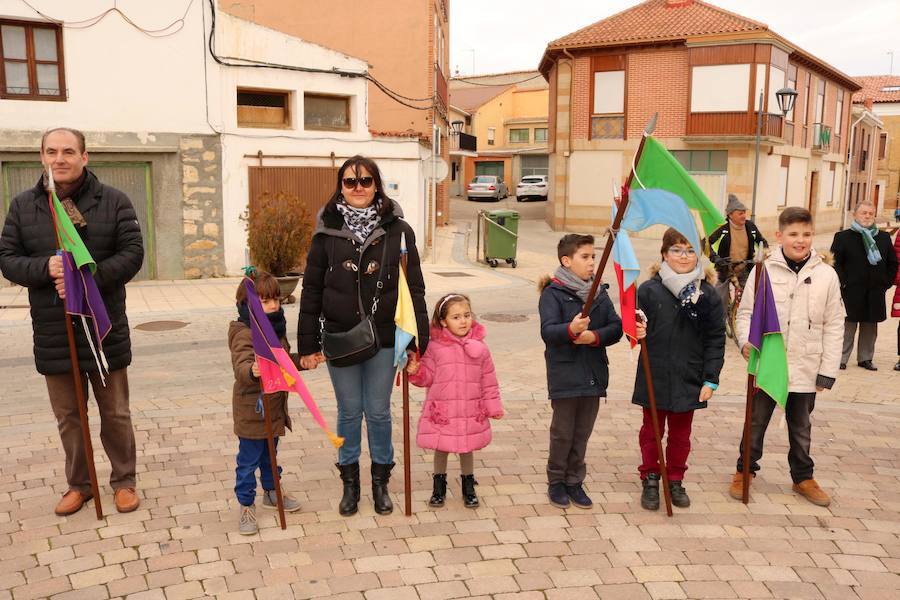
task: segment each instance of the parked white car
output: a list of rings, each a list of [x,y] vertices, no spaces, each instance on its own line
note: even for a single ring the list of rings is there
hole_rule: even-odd
[[[490,199],[497,201],[508,196],[508,189],[501,177],[483,175],[479,175],[474,177],[467,187],[466,194],[467,200]]]
[[[519,202],[527,199],[546,200],[548,195],[548,181],[547,176],[542,175],[523,176],[516,187],[516,197]]]

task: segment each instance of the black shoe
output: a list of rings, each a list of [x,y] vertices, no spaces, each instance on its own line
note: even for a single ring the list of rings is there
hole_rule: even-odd
[[[468,475],[461,475],[461,482],[462,492],[465,508],[475,508],[479,506],[479,501],[475,491],[475,485],[477,485],[477,481],[475,479],[473,473]]]
[[[680,508],[686,508],[690,506],[690,500],[683,486],[681,481],[670,481],[669,485],[671,500],[673,505]]]
[[[433,474],[433,492],[428,504],[432,507],[443,507],[445,503],[447,484],[447,478],[446,474]]]
[[[583,509],[590,509],[593,505],[591,498],[586,494],[581,483],[578,484],[565,486],[567,494],[573,504],[577,507]]]
[[[893,370],[898,371],[900,371],[900,360],[898,360],[898,361],[895,365],[893,369]]]
[[[647,510],[658,510],[660,505],[659,496],[659,475],[651,473],[642,481],[643,489],[641,496],[641,507]]]
[[[548,489],[548,496],[551,504],[556,507],[564,509],[570,507],[570,501],[565,484],[560,482],[558,483],[549,484]]]
[[[373,500],[375,511],[381,515],[386,515],[392,513],[393,509],[393,505],[387,488],[390,478],[391,471],[395,463],[383,464],[372,463],[371,468],[372,484]]]
[[[871,360],[868,360],[864,361],[858,362],[858,366],[867,370],[872,371],[878,371],[877,367],[873,364]]]
[[[845,363],[840,363],[840,367],[839,365],[840,370],[846,370],[847,366],[847,364]]]
[[[344,465],[337,463],[336,466],[340,472],[340,476],[343,483],[343,495],[339,505],[339,513],[343,516],[349,516],[355,514],[358,510],[358,503],[360,496],[360,487],[359,462]]]

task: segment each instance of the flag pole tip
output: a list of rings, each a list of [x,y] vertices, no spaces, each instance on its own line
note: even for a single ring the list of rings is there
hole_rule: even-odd
[[[658,112],[655,112],[646,126],[644,130],[644,135],[648,136],[652,135],[653,131],[655,130],[658,118]]]

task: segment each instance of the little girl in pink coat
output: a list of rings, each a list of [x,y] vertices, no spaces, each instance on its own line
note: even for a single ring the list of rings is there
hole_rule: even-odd
[[[500,419],[503,411],[495,369],[490,353],[484,342],[485,328],[474,320],[469,298],[461,294],[447,294],[438,301],[432,319],[431,335],[427,350],[419,362],[411,358],[407,370],[414,386],[429,388],[418,425],[417,444],[421,447],[435,450],[434,462],[433,491],[429,504],[434,507],[444,506],[446,492],[446,474],[448,453],[460,454],[462,494],[466,508],[476,508],[479,504],[475,489],[473,452],[488,446],[492,437],[489,419]]]

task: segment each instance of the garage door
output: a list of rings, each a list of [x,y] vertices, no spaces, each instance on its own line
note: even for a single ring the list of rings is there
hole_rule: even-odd
[[[142,231],[145,257],[142,267],[135,279],[153,279],[156,273],[155,244],[151,175],[150,163],[140,162],[98,162],[89,164],[90,170],[104,183],[122,191],[129,197],[134,207]],[[3,163],[2,173],[4,196],[4,215],[11,199],[21,192],[33,187],[43,172],[40,163],[28,162],[14,163]]]
[[[476,175],[496,176],[502,178],[504,175],[504,165],[503,161],[486,161],[482,162],[476,162],[475,166],[476,168]]]

